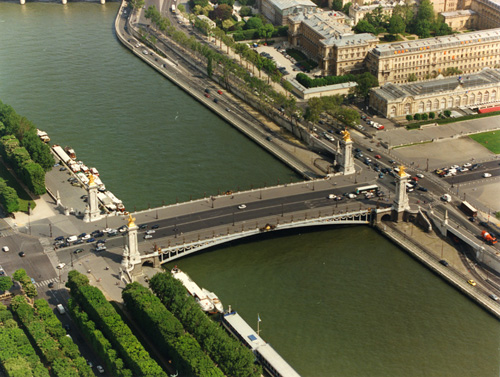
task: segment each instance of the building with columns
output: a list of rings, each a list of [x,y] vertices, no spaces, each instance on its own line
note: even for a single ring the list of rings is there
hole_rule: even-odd
[[[479,15],[473,10],[468,9],[466,10],[459,10],[447,12],[442,12],[441,14],[443,17],[445,23],[454,31],[460,31],[474,29],[479,29]]]
[[[388,118],[411,115],[418,113],[439,112],[447,109],[458,108],[481,108],[492,107],[500,104],[500,69],[491,69],[487,68],[474,74],[450,77],[422,82],[409,83],[400,85],[389,83],[377,88],[372,89],[370,95],[370,106],[381,114]]]
[[[500,29],[492,29],[466,33],[409,41],[381,44],[369,52],[367,59],[367,70],[377,77],[381,85],[389,82],[396,83],[407,83],[409,79],[422,80],[435,77],[449,69],[456,69],[466,74],[477,72],[486,67],[495,68],[500,66]]]
[[[498,2],[491,0],[472,0],[470,5],[470,9],[476,12],[479,16],[478,28],[483,29],[496,28],[500,27],[500,5]],[[462,9],[467,9],[465,8],[459,8]]]
[[[309,14],[302,14],[289,18],[289,43],[305,52],[309,57],[317,61],[322,75],[340,75],[364,71],[364,64],[368,51],[374,48],[379,41],[377,37],[369,33],[354,34],[349,24],[351,19],[340,12],[331,11]]]

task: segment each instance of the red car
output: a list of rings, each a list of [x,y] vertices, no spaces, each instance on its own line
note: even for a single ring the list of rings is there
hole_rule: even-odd
[[[210,98],[210,95],[207,93],[203,94],[206,96],[204,97]]]
[[[381,159],[381,156],[377,154],[378,155],[374,155],[374,158],[379,159]]]
[[[221,90],[219,90],[216,92],[220,95],[224,94],[223,93]]]

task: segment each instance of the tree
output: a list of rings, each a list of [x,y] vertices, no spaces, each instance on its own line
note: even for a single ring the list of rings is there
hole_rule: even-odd
[[[427,113],[423,113],[422,115],[422,119],[425,120],[429,119],[428,118],[428,114]]]
[[[267,39],[272,37],[274,30],[274,28],[272,24],[268,23],[269,24],[266,24],[262,27],[257,30],[258,33],[260,38],[264,38],[267,42]]]
[[[342,4],[343,4],[342,0],[333,0],[332,5],[332,9],[337,11],[341,11],[343,6]]]
[[[388,32],[394,34],[399,34],[404,32],[406,27],[406,25],[403,19],[400,15],[394,14],[390,17],[389,23]]]
[[[427,38],[431,37],[430,30],[431,25],[429,21],[425,20],[417,20],[414,27],[413,32],[419,36],[421,38]]]
[[[245,29],[258,29],[262,27],[263,25],[262,19],[258,17],[252,17],[246,22]]]
[[[408,114],[407,116],[406,114],[406,120],[408,121],[412,121],[413,119],[412,115]]]
[[[11,278],[7,276],[1,276],[0,279],[0,291],[5,291],[9,290],[12,286],[13,284]]]
[[[342,13],[346,14],[347,16],[349,13],[349,9],[352,4],[351,2],[347,2],[343,7],[342,9]]]
[[[435,18],[435,15],[432,2],[429,0],[422,0],[419,5],[418,9],[417,16],[416,15],[417,20],[423,20],[431,22],[433,22]]]
[[[418,113],[414,115],[413,118],[415,120],[421,120],[422,117],[421,114]]]
[[[252,12],[251,8],[247,6],[242,6],[239,13],[241,17],[244,17],[251,16]]]
[[[130,0],[128,6],[133,9],[139,9],[143,7],[145,3],[145,1],[143,0]]]
[[[429,119],[435,119],[435,114],[436,116],[435,112],[430,112],[429,115]]]
[[[443,113],[445,117],[450,117],[451,115],[451,111],[449,110],[445,110]]]
[[[227,4],[220,4],[212,13],[212,14],[215,19],[223,21],[231,18],[233,10],[231,6]]]
[[[177,7],[177,8],[181,13],[185,13],[185,8],[184,4],[179,4]]]
[[[357,33],[369,33],[376,34],[376,30],[374,26],[367,21],[363,19],[358,22],[358,23],[354,28],[353,30]]]
[[[354,90],[355,94],[360,98],[364,98],[367,97],[369,92],[371,88],[376,87],[379,85],[377,77],[368,72],[365,72],[357,77],[356,79],[357,85]]]

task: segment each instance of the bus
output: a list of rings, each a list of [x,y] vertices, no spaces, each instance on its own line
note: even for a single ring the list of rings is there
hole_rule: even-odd
[[[461,207],[460,207],[464,213],[468,215],[468,216],[475,217],[477,216],[477,209],[472,206],[469,202],[465,201],[464,200],[461,204]]]
[[[356,188],[355,192],[357,195],[368,192],[372,192],[377,193],[379,189],[378,185],[374,185],[376,184],[372,185],[364,186]]]
[[[175,4],[172,4],[171,8],[171,12],[174,13],[176,13],[176,9]]]

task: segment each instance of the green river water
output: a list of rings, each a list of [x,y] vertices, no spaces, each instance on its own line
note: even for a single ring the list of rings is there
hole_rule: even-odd
[[[496,377],[500,375],[500,323],[369,227],[345,227],[276,235],[254,239],[205,252],[176,262],[199,284],[217,293],[225,306],[231,305],[256,329],[258,313],[261,319],[261,334],[302,376],[323,377],[405,376]],[[57,3],[0,3],[0,100],[11,105],[51,136],[53,143],[72,146],[81,160],[98,168],[107,187],[130,207],[141,208],[193,198],[223,190],[260,186],[299,179],[293,172],[129,53],[116,39],[112,27],[119,4],[73,3],[63,6]]]

